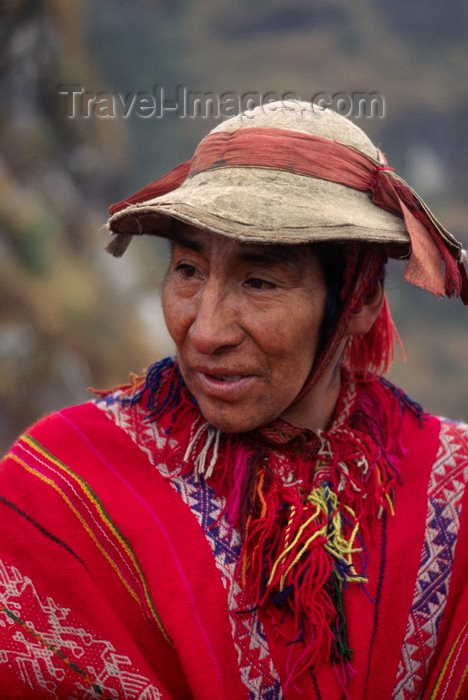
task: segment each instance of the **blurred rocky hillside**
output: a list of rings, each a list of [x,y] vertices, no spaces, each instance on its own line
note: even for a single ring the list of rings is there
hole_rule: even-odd
[[[106,236],[99,230],[105,218],[105,204],[112,200],[128,156],[124,125],[116,121],[67,119],[58,102],[57,86],[63,83],[91,83],[102,86],[99,69],[89,45],[87,15],[80,0],[33,1],[19,0],[1,5],[0,118],[0,446],[2,450],[25,425],[42,414],[62,405],[87,399],[86,386],[122,383],[132,366],[140,371],[146,341],[118,280],[119,271],[108,264],[102,252]]]
[[[162,86],[170,100],[181,85],[194,92],[227,93],[294,93],[306,99],[320,93],[376,92],[385,97],[385,115],[357,121],[383,148],[395,169],[423,194],[449,229],[467,244],[468,141],[465,127],[468,104],[468,5],[462,0],[439,3],[368,0],[265,0],[256,3],[239,0],[5,0],[0,11],[0,329],[0,450],[4,450],[17,433],[37,416],[61,406],[86,399],[86,386],[107,386],[124,382],[129,371],[138,371],[168,350],[158,306],[158,286],[165,266],[163,247],[152,241],[136,241],[121,262],[103,254],[107,234],[101,229],[108,206],[190,156],[199,138],[216,122],[211,117],[185,118],[168,112],[163,118],[145,119],[133,114],[126,119],[67,114],[64,96],[58,94],[59,85],[77,85],[88,91],[126,95]],[[460,303],[433,299],[400,282],[401,270],[394,270],[389,281],[389,291],[409,359],[407,366],[398,363],[391,375],[430,409],[468,420],[465,381],[468,336],[467,313]]]

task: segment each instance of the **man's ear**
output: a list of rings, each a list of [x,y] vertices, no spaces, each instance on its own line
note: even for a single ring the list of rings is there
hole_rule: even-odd
[[[374,290],[370,293],[364,296],[362,300],[362,305],[360,309],[352,312],[346,330],[346,335],[350,335],[366,334],[371,328],[381,311],[384,299],[384,291],[382,282],[378,281],[375,286]]]

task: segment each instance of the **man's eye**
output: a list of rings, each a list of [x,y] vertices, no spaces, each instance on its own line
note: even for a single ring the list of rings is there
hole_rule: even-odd
[[[251,278],[247,280],[243,284],[253,289],[259,290],[276,289],[276,285],[268,281],[258,278]]]
[[[182,263],[174,267],[176,271],[181,273],[182,276],[186,278],[193,278],[199,276],[198,270],[193,266],[186,263]]]

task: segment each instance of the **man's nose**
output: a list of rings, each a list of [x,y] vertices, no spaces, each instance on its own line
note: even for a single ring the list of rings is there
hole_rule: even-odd
[[[241,343],[244,335],[242,328],[239,322],[239,311],[235,293],[221,288],[218,284],[209,282],[199,293],[196,303],[194,317],[189,332],[193,345],[198,352],[204,354],[211,354],[223,348],[234,347]]]

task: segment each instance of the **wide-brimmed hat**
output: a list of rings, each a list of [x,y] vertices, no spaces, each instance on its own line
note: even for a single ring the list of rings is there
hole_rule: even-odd
[[[170,237],[174,220],[185,222],[212,232],[247,242],[289,244],[334,241],[380,244],[391,257],[406,257],[410,260],[405,277],[411,282],[439,294],[468,296],[462,245],[441,225],[418,195],[387,166],[384,156],[361,129],[347,119],[327,109],[323,110],[308,102],[277,102],[261,106],[221,123],[201,141],[192,159],[122,202],[110,208],[109,231],[116,236],[107,249],[115,255],[122,255],[133,235],[148,234]]]
[[[254,167],[225,166],[190,174],[178,188],[167,194],[130,206],[113,216],[109,222],[109,229],[116,233],[151,233],[163,236],[167,229],[167,218],[174,218],[226,236],[259,243],[298,243],[350,239],[354,236],[373,242],[397,244],[408,248],[409,237],[402,219],[375,206],[368,194],[331,182],[282,170]],[[211,133],[233,133],[239,129],[268,128],[292,130],[325,138],[353,147],[379,162],[381,155],[366,135],[352,123],[329,110],[318,112],[305,102],[302,109],[290,109],[280,103],[253,110],[248,117],[240,115],[217,126]]]

